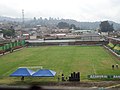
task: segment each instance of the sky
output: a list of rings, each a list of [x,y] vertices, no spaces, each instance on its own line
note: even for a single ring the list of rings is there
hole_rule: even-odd
[[[0,0],[0,16],[7,16],[11,17],[20,18],[22,17],[22,9],[24,9],[24,17],[27,18],[34,18],[32,17],[40,18],[38,17],[49,18],[49,17],[56,18],[72,19],[83,22],[89,21],[87,22],[102,21],[107,20],[114,21],[120,23],[120,0]]]

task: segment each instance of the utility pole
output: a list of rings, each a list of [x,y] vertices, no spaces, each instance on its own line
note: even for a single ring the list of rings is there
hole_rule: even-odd
[[[22,23],[24,27],[24,9],[22,9]]]
[[[22,15],[21,20],[21,29],[23,30],[25,28],[24,19],[24,9],[22,9],[22,13],[21,17]],[[20,36],[21,38],[22,36],[22,30]]]

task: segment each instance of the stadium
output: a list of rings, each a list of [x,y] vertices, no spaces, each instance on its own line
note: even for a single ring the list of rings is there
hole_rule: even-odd
[[[0,61],[1,59],[0,68],[0,75],[1,77],[0,84],[16,84],[14,85],[21,84],[25,84],[27,85],[36,83],[43,84],[47,85],[45,84],[51,83],[56,85],[58,82],[58,77],[60,78],[59,82],[62,82],[62,76],[60,75],[64,74],[65,78],[65,82],[69,83],[69,78],[71,74],[71,73],[78,72],[80,73],[80,81],[77,83],[82,82],[87,82],[106,81],[111,81],[109,80],[115,81],[113,80],[118,81],[120,76],[119,67],[118,69],[115,65],[113,69],[112,66],[117,64],[120,65],[119,57],[114,54],[114,52],[109,51],[115,48],[116,49],[117,53],[119,51],[118,47],[117,50],[115,47],[115,45],[119,46],[116,44],[112,44],[111,46],[112,41],[108,43],[108,41],[104,42],[98,42],[94,41],[89,43],[88,41],[83,42],[76,40],[78,41],[72,40],[60,41],[40,41],[36,41],[36,43],[31,41],[26,41],[22,40],[20,41],[16,41],[14,42],[1,45],[1,52]],[[32,70],[36,71],[39,69],[47,69],[54,70],[56,73],[55,77],[43,78],[45,77],[25,77],[24,83],[19,79],[22,77],[10,77],[10,74],[14,72],[15,70],[19,68],[20,67],[27,67]],[[36,68],[30,68],[32,67],[38,67]],[[70,45],[73,44],[75,45]]]

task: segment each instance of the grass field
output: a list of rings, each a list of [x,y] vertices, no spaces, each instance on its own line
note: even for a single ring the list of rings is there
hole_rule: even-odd
[[[114,64],[118,63],[120,66],[120,61],[109,53],[109,52],[102,47],[100,46],[46,46],[44,47],[37,47],[25,48],[19,51],[14,52],[0,57],[0,74],[1,78],[0,79],[0,83],[12,83],[15,79],[15,81],[21,79],[8,77],[9,75],[19,67],[37,66],[41,66],[46,69],[50,69],[56,71],[58,75],[62,73],[64,73],[65,76],[69,76],[71,72],[80,72],[81,74],[81,79],[83,80],[87,80],[87,75],[92,74],[104,74],[111,75],[113,74],[120,75],[120,69],[111,70],[111,65]],[[26,79],[29,81],[33,79],[31,78]],[[49,79],[55,81],[58,79],[54,78],[56,79]],[[39,80],[38,79],[36,79],[33,80],[35,80]],[[43,79],[39,79],[40,80],[44,80]]]

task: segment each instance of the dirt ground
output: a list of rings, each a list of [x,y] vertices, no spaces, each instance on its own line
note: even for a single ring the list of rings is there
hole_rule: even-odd
[[[120,90],[120,81],[102,81],[98,82],[65,82],[53,83],[55,84],[52,83],[47,86],[49,89],[51,86],[52,89],[51,90],[54,88],[56,90],[57,90],[57,88],[61,89],[62,90]]]
[[[25,89],[29,88],[33,86],[36,86],[41,87],[46,90],[120,90],[120,81],[103,81],[95,82],[97,81],[92,81],[86,82],[88,81],[84,81],[80,82],[51,82],[43,84],[40,83],[28,85],[7,85],[7,88],[20,88]],[[4,86],[5,85],[0,85],[0,88],[2,88],[6,87],[6,85]]]
[[[97,81],[92,81],[86,82],[88,81],[84,81],[80,82],[52,82],[46,83],[42,84],[44,83],[40,83],[38,84],[37,82],[37,85],[44,86],[60,86],[65,87],[63,86],[68,87],[120,87],[120,81],[101,81],[95,82]],[[34,84],[35,86],[35,83]],[[33,85],[33,84],[32,83],[32,85]]]

